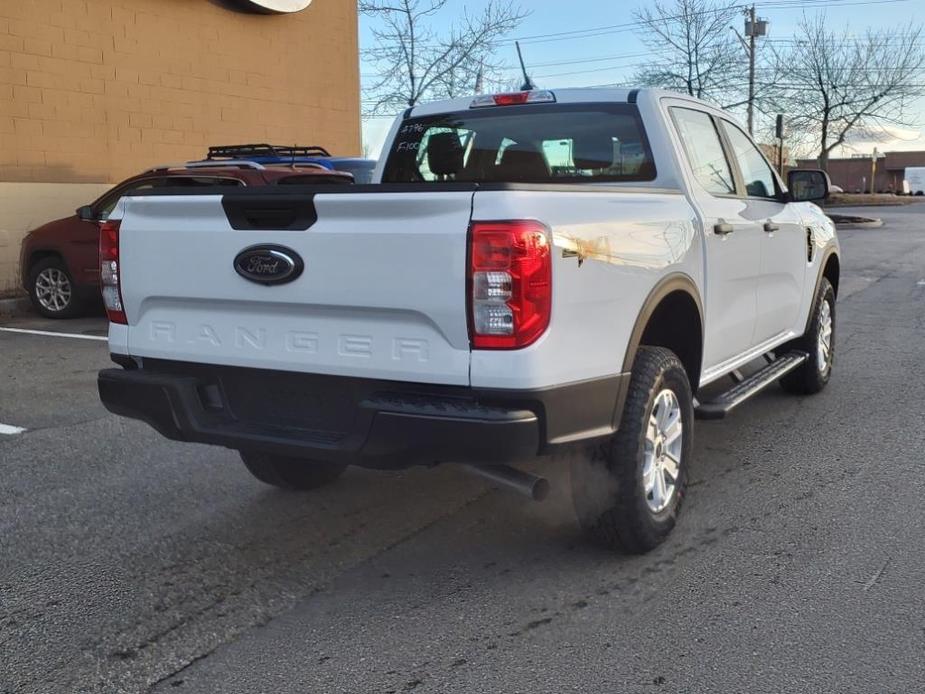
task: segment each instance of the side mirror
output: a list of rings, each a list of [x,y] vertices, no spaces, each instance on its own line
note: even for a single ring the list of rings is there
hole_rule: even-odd
[[[84,221],[97,221],[93,210],[90,205],[84,205],[76,209],[76,213],[79,218]]]
[[[828,196],[831,188],[831,184],[828,174],[823,170],[795,169],[788,172],[788,185],[790,200],[794,202],[819,201],[825,200]]]

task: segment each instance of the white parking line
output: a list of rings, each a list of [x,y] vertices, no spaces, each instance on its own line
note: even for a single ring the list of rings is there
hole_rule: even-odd
[[[0,424],[0,435],[13,435],[20,434],[26,431],[26,429],[22,427],[12,426],[13,425]]]
[[[0,331],[5,332],[45,336],[49,336],[100,341],[106,341],[109,339],[104,336],[95,336],[79,334],[48,331],[14,328],[0,327]]]

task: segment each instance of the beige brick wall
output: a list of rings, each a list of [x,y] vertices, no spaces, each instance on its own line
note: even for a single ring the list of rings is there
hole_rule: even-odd
[[[207,145],[246,142],[321,144],[337,154],[355,155],[360,153],[359,88],[356,0],[316,0],[303,12],[290,15],[257,15],[230,11],[212,0],[0,0],[0,182],[113,183],[156,164],[203,157]],[[6,229],[6,245],[0,245],[0,292],[14,281],[2,268],[9,265],[10,246],[19,246],[18,222],[6,221],[0,206],[0,229]]]
[[[116,181],[156,163],[200,156],[207,145],[247,141],[319,143],[340,154],[359,154],[360,142],[356,3],[352,0],[315,0],[303,13],[270,16],[233,12],[209,0],[3,0],[0,4],[0,180],[57,182]]]

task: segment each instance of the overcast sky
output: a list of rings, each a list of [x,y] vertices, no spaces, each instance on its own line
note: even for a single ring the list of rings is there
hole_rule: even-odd
[[[530,72],[540,87],[548,88],[598,85],[630,81],[646,54],[646,48],[641,43],[638,29],[618,26],[634,21],[633,10],[644,3],[624,0],[522,0],[520,4],[532,13],[510,38],[522,38],[522,47]],[[768,40],[779,41],[791,38],[804,12],[812,14],[824,12],[833,28],[841,29],[847,25],[853,33],[863,33],[868,27],[878,29],[900,29],[922,22],[925,17],[925,0],[768,0],[764,4],[756,3],[758,15],[770,21]],[[914,125],[907,129],[892,129],[890,139],[875,144],[880,150],[925,149],[925,99],[920,99],[910,113],[910,120]],[[471,13],[477,13],[487,0],[449,0],[444,12],[435,19],[438,28],[447,26],[467,8]],[[371,157],[377,155],[392,118],[364,121],[364,137],[369,146]],[[507,73],[513,81],[517,79],[516,54],[512,42],[499,55],[509,66]],[[360,19],[360,48],[372,46],[369,17]],[[851,152],[870,152],[874,145],[871,141],[859,141],[851,144]],[[376,67],[361,61],[361,71],[364,81],[372,80]],[[730,41],[736,40],[730,29]]]

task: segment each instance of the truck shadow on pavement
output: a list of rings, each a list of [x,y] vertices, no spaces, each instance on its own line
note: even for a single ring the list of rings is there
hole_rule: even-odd
[[[310,556],[342,563],[349,556],[360,560],[324,582],[315,583],[267,628],[244,634],[234,643],[216,651],[217,662],[248,680],[246,671],[236,669],[235,661],[267,658],[281,647],[312,671],[308,678],[322,691],[358,691],[371,681],[382,682],[383,691],[411,690],[423,683],[463,677],[460,670],[490,663],[498,653],[518,648],[523,639],[540,642],[591,627],[582,647],[604,654],[628,637],[623,628],[649,609],[664,609],[664,592],[683,575],[699,571],[709,575],[723,544],[751,533],[783,511],[780,504],[759,508],[747,492],[737,500],[728,493],[769,474],[774,456],[743,452],[775,448],[774,436],[748,416],[700,428],[690,491],[680,525],[665,544],[643,557],[617,556],[589,545],[579,530],[570,504],[566,466],[547,468],[554,493],[541,505],[495,490],[451,467],[386,474],[353,469],[329,489],[293,496],[271,490],[256,493],[237,507],[241,517],[253,519],[262,538],[239,546],[235,562],[259,567],[270,550],[283,574],[289,575]],[[388,500],[388,506],[419,517],[395,540],[370,546],[369,539],[395,518],[356,501],[371,497]],[[771,392],[754,401],[767,417],[786,416],[793,398]],[[209,681],[209,658],[186,676],[186,684]],[[340,516],[325,528],[315,524],[325,512]],[[351,545],[371,547],[361,560]],[[381,651],[375,658],[364,655],[377,648]],[[420,506],[427,498],[434,502],[425,509]],[[272,527],[272,539],[263,534]]]

